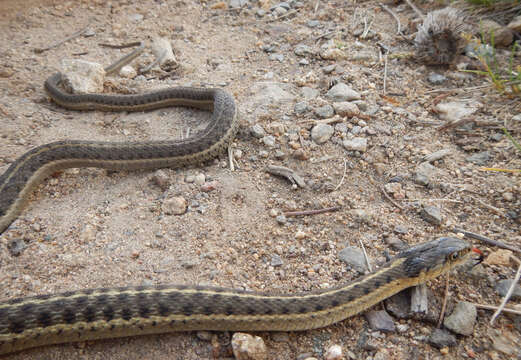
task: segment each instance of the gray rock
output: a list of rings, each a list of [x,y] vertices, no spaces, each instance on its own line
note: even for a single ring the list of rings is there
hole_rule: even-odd
[[[329,90],[326,95],[328,98],[335,102],[349,101],[356,100],[361,100],[361,95],[357,92],[347,85],[343,83],[338,83]]]
[[[105,71],[102,65],[95,63],[77,59],[63,59],[62,62],[63,85],[67,91],[76,94],[99,93],[103,92],[103,84],[105,77]]]
[[[451,315],[445,318],[444,322],[444,326],[448,329],[458,334],[465,335],[471,335],[475,324],[477,315],[477,311],[476,307],[472,303],[464,302],[458,302],[453,311]]]
[[[274,155],[276,159],[281,160],[283,160],[286,156],[286,155],[283,151],[279,150],[276,150]]]
[[[315,110],[316,115],[321,118],[324,119],[332,117],[334,114],[334,110],[332,106],[328,104],[325,105],[320,107],[316,109]]]
[[[259,139],[262,138],[266,135],[266,133],[263,127],[259,124],[255,124],[250,128],[250,132],[252,135],[254,137]]]
[[[282,62],[284,61],[284,56],[283,54],[275,53],[273,54],[271,54],[269,58],[270,58],[270,60]]]
[[[279,267],[283,265],[283,262],[279,255],[275,254],[274,253],[271,257],[271,261],[270,262],[271,266],[275,267]]]
[[[348,246],[340,251],[338,255],[340,259],[357,271],[363,274],[367,270],[367,266],[363,252],[359,249],[355,247]]]
[[[431,73],[430,75],[429,73],[428,80],[429,82],[434,85],[439,85],[446,81],[447,79],[446,77],[440,74],[435,73]]]
[[[360,111],[358,107],[355,103],[351,102],[336,102],[332,104],[336,114],[350,118],[354,116],[359,115]]]
[[[360,126],[356,125],[351,129],[350,133],[354,135],[358,135],[358,134],[362,133],[362,128]]]
[[[421,217],[426,221],[434,225],[441,225],[443,218],[442,214],[440,209],[434,206],[424,206],[421,212]]]
[[[407,234],[409,230],[406,226],[400,225],[396,225],[394,229],[394,232],[400,234]]]
[[[348,129],[347,124],[343,123],[337,123],[335,126],[335,130],[342,133],[347,133],[348,131]]]
[[[304,56],[313,54],[313,52],[312,48],[306,45],[302,44],[299,44],[295,47],[294,52],[295,54],[299,56]]]
[[[504,297],[507,293],[513,281],[512,279],[505,279],[499,281],[496,286],[496,291],[500,296]],[[512,301],[513,300],[520,300],[521,298],[521,287],[517,283],[514,288],[514,290],[511,296]]]
[[[318,144],[322,144],[329,140],[333,134],[334,133],[334,129],[331,125],[325,124],[318,124],[313,127],[313,128],[311,132],[311,137],[314,142]]]
[[[355,137],[353,138],[344,140],[342,144],[345,149],[351,151],[356,151],[365,152],[367,149],[367,139],[365,138],[359,137]]]
[[[283,215],[278,215],[277,217],[276,215],[276,220],[278,224],[283,225],[287,222],[287,218]]]
[[[308,20],[306,24],[306,26],[310,28],[314,28],[320,25],[320,22],[316,20]]]
[[[329,65],[322,68],[322,69],[325,74],[329,74],[333,72],[336,68],[336,64],[331,64],[333,65]]]
[[[294,107],[294,112],[299,115],[304,113],[308,110],[308,106],[307,102],[303,101],[296,103]]]
[[[167,215],[181,215],[185,213],[187,209],[187,202],[185,198],[178,196],[177,197],[173,197],[165,199],[162,204],[161,207],[163,212]]]
[[[457,341],[455,336],[444,330],[440,329],[435,329],[429,336],[427,340],[430,344],[439,349],[447,347],[452,347],[457,345]]]
[[[371,329],[380,331],[385,332],[395,332],[396,328],[393,320],[389,314],[385,310],[375,311],[374,310],[366,313],[365,316]]]
[[[309,65],[310,62],[306,59],[305,58],[300,60],[299,61],[299,65],[304,66]]]
[[[279,7],[281,6],[277,7],[276,7],[273,12],[276,16],[281,16],[287,13],[288,10],[283,7]]]
[[[268,136],[264,136],[261,140],[266,146],[271,147],[275,147],[275,137],[271,135],[266,135]]]
[[[478,111],[478,110],[484,105],[474,100],[465,101],[457,102],[458,101],[436,104],[435,108],[439,115],[441,119],[453,122],[472,115]]]
[[[302,87],[301,90],[302,96],[307,100],[309,100],[317,98],[319,94],[319,90],[308,87]]]
[[[270,8],[271,11],[275,10],[278,7],[284,8],[286,10],[290,10],[291,7],[289,3],[287,2],[282,2]]]
[[[293,101],[295,97],[289,92],[283,89],[289,86],[286,84],[274,82],[266,81],[264,82],[259,82],[254,84],[251,91],[255,94],[255,103],[260,104],[267,105],[281,103],[279,102]]]
[[[521,122],[521,114],[518,114],[512,117],[512,121],[517,122]]]
[[[465,159],[467,162],[473,163],[477,165],[484,165],[490,160],[491,156],[489,152],[488,151],[484,151],[482,152],[476,153],[470,156]]]
[[[423,185],[425,186],[429,184],[431,178],[433,177],[437,170],[436,167],[435,167],[425,160],[424,162],[420,163],[416,168],[414,181],[418,184]]]
[[[410,291],[406,290],[399,293],[385,300],[386,308],[392,315],[399,319],[408,319],[412,317],[410,310]]]
[[[256,15],[259,17],[262,17],[266,15],[267,12],[263,9],[260,9],[260,8],[256,11]]]

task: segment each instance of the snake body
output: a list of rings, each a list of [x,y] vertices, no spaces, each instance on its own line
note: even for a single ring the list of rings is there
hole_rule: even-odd
[[[406,288],[422,283],[448,271],[468,258],[471,248],[467,242],[454,238],[440,238],[413,247],[401,253],[378,270],[356,280],[338,287],[309,293],[274,295],[217,288],[190,286],[150,286],[94,289],[8,300],[0,303],[0,355],[38,346],[78,341],[192,330],[269,331],[307,330],[326,326],[354,315]]]
[[[126,111],[146,111],[171,106],[186,106],[212,111],[212,119],[204,130],[189,138],[181,140],[138,142],[120,142],[77,141],[71,140],[54,142],[37,147],[29,151],[12,163],[5,173],[0,176],[0,235],[21,212],[26,204],[31,191],[49,175],[59,170],[74,167],[95,167],[118,170],[154,169],[164,167],[177,167],[203,162],[217,156],[227,147],[234,137],[238,128],[237,108],[233,97],[222,89],[207,89],[187,87],[169,88],[145,94],[135,95],[67,94],[59,88],[62,76],[60,72],[46,79],[45,90],[56,103],[66,108],[76,110]]]
[[[447,271],[466,260],[470,250],[469,244],[461,239],[441,238],[414,247],[400,254],[376,271],[345,285],[310,293],[277,295],[216,288],[192,286],[151,286],[92,289],[0,301],[0,355],[44,345],[78,341],[200,329],[205,330],[282,331],[311,329],[326,326],[357,314],[388,297],[408,287],[423,283]],[[59,141],[34,148],[17,159],[0,178],[0,234],[18,216],[35,186],[51,173],[68,167],[95,167],[130,170],[180,166],[202,162],[216,156],[231,142],[237,130],[237,112],[233,97],[219,89],[173,88],[142,95],[73,95],[62,92],[58,86],[61,80],[61,73],[46,79],[45,88],[55,102],[64,107],[77,110],[142,111],[168,106],[188,106],[212,111],[212,119],[206,128],[191,138],[176,141],[132,142]]]

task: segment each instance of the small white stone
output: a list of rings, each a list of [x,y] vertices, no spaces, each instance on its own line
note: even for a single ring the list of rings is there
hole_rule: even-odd
[[[205,183],[206,179],[206,178],[205,174],[201,173],[198,173],[194,178],[194,183],[197,185],[203,185]]]
[[[258,336],[253,337],[252,335],[244,333],[234,333],[231,343],[233,352],[235,359],[240,360],[263,360],[267,359],[267,350],[265,345],[263,339]]]
[[[126,65],[121,68],[119,73],[121,77],[132,79],[137,76],[137,72],[133,67],[129,65]]]
[[[336,345],[336,344],[329,347],[326,352],[325,357],[326,360],[341,360],[343,357],[342,349],[340,345]]]

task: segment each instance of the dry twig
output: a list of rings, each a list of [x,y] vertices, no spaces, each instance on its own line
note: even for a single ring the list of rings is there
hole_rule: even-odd
[[[383,186],[382,184],[380,187],[381,192],[384,194],[384,195],[393,205],[402,210],[404,210],[404,208],[390,197]]]
[[[482,242],[488,245],[510,250],[514,252],[516,252],[521,253],[521,249],[517,247],[512,245],[506,244],[502,242],[491,239],[482,235],[467,231],[461,228],[455,227],[451,230],[456,233],[460,233],[464,235],[465,237],[470,238],[481,241]]]
[[[445,292],[443,300],[442,307],[440,313],[439,320],[438,318],[437,328],[440,328],[445,314],[447,302],[447,300],[449,296],[449,286],[450,276],[450,272],[447,272],[446,277],[446,281]]]
[[[401,24],[400,20],[396,14],[389,8],[385,5],[381,3],[379,3],[380,6],[394,18],[397,23],[397,34],[401,34]]]
[[[494,325],[493,324],[495,320],[500,314],[504,309],[506,304],[510,298],[513,293],[515,288],[521,277],[521,261],[517,260],[519,266],[513,281],[508,291],[504,297],[500,305],[493,315],[490,321],[490,325]]]
[[[297,216],[303,216],[320,214],[328,212],[332,212],[337,211],[341,209],[342,208],[338,206],[334,206],[334,207],[325,208],[313,210],[308,210],[298,211],[288,212],[284,213],[284,216],[288,217]]]
[[[490,310],[496,310],[500,307],[490,305],[474,303],[470,303],[472,304],[478,308],[480,308]],[[521,315],[521,310],[511,309],[506,307],[502,309],[503,312],[510,313],[518,315]]]
[[[335,191],[339,189],[343,182],[345,178],[347,170],[347,162],[345,158],[344,160],[344,170],[343,175],[340,182],[339,183],[334,189],[333,191]]]
[[[35,48],[34,51],[35,53],[39,54],[57,47],[68,41],[69,41],[81,35],[89,28],[90,24],[90,21],[88,25],[83,28],[68,36],[62,40],[56,42],[51,45],[44,48]]]

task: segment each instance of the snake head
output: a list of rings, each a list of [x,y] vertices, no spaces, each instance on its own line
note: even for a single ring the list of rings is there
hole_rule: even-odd
[[[405,271],[409,277],[417,277],[424,273],[435,273],[439,274],[448,270],[466,261],[472,249],[471,245],[467,242],[457,238],[443,237],[435,240],[420,244],[412,247],[398,254],[396,258],[403,258],[405,259],[403,264]]]

